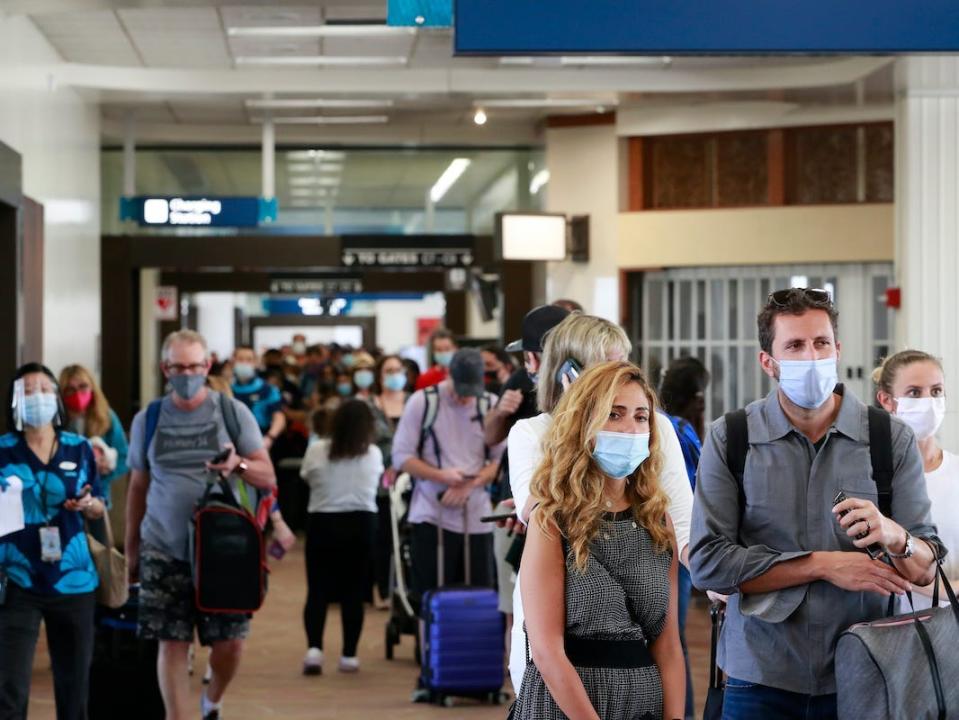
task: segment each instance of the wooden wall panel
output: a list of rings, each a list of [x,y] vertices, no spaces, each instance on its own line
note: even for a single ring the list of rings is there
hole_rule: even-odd
[[[752,206],[765,205],[769,197],[768,186],[767,133],[763,131],[744,133],[728,133],[718,134],[715,139],[716,165],[716,179],[715,204],[720,207]]]

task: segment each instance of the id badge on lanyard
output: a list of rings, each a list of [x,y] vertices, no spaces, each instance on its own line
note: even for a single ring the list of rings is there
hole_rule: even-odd
[[[59,562],[62,557],[62,549],[59,528],[47,525],[39,528],[41,552],[41,560],[44,562]],[[46,515],[47,510],[46,497],[47,499],[46,487],[46,483],[41,484],[41,511]]]

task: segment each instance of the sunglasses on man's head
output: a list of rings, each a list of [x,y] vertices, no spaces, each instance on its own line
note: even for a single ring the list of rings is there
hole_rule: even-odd
[[[797,294],[801,294],[807,299],[817,304],[828,305],[832,305],[832,299],[829,292],[823,289],[801,288],[788,288],[790,289],[778,290],[770,293],[767,298],[767,303],[771,303],[779,307],[788,307],[791,299]]]

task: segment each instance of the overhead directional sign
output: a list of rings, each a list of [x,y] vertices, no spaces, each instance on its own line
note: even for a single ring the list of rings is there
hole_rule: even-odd
[[[959,50],[959,3],[955,0],[923,0],[917,3],[898,0],[669,0],[455,0],[455,52],[465,54],[615,53],[638,54],[813,52],[836,53],[870,53],[943,52]]]
[[[255,197],[174,197],[142,196],[131,198],[121,198],[121,220],[135,220],[142,227],[255,227],[261,223],[276,220],[277,208],[276,199],[267,200]]]
[[[475,260],[472,249],[426,249],[404,248],[371,248],[355,249],[345,248],[342,253],[342,264],[347,267],[435,267],[450,268],[471,266]]]

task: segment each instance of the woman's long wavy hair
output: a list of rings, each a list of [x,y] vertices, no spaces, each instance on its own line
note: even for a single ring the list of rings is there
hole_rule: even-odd
[[[655,421],[656,396],[639,367],[627,362],[608,362],[593,367],[580,376],[563,395],[553,415],[553,423],[543,445],[543,460],[537,469],[531,483],[531,492],[537,503],[538,526],[548,537],[556,526],[570,544],[577,568],[584,573],[588,560],[590,543],[599,530],[605,509],[604,492],[606,477],[592,457],[598,433],[608,420],[617,392],[630,383],[638,384],[650,400],[650,457],[627,479],[625,496],[631,506],[635,520],[648,530],[658,551],[666,551],[671,546],[671,535],[665,521],[668,500],[659,483],[662,460],[659,438]]]

